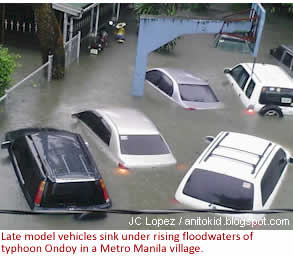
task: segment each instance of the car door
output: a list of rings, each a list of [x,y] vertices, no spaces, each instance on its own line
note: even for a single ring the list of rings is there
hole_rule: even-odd
[[[162,77],[162,72],[158,70],[151,70],[146,73],[146,80],[152,84],[152,86],[158,87],[158,85]]]
[[[167,75],[163,73],[159,83],[158,86],[158,87],[161,91],[162,92],[169,97],[172,98],[174,90],[174,86],[172,81]]]
[[[111,128],[110,127],[107,123],[102,117],[95,114],[94,112],[90,111],[85,111],[83,112],[77,113],[73,115],[83,122],[84,126],[84,129],[82,129],[83,133],[81,134],[86,134],[89,139],[98,145],[100,149],[108,155],[110,159],[115,160],[117,160],[116,159],[111,151],[109,147],[112,134]]]
[[[240,98],[243,104],[247,107],[252,104],[253,100],[253,95],[255,87],[255,83],[253,79],[249,79],[251,80],[248,80],[247,85],[244,89],[244,92],[245,93],[241,94]]]
[[[250,77],[249,74],[242,65],[238,65],[231,70],[228,76],[229,79],[236,93],[240,98],[243,103],[244,104],[245,104],[244,97],[244,90],[248,81],[249,77]]]

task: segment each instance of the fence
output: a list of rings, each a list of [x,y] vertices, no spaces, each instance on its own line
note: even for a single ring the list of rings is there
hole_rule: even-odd
[[[4,27],[5,31],[10,31],[23,32],[27,32],[32,33],[32,32],[36,33],[38,29],[37,24],[34,22],[24,22],[12,20],[7,20],[6,18],[4,22]]]
[[[79,62],[80,48],[81,34],[80,30],[77,35],[76,35],[70,40],[64,44],[65,58],[65,68],[67,68],[75,61]]]
[[[19,93],[15,93],[15,89],[19,87],[28,89],[28,87],[32,89],[38,87],[40,87],[40,85],[43,85],[51,81],[52,77],[52,70],[53,56],[51,55],[49,56],[48,57],[48,61],[33,72],[20,81],[12,87],[8,89],[5,90],[5,95],[1,97],[0,96],[0,101],[1,105],[5,101],[6,103],[8,99],[15,94]],[[29,92],[26,92],[26,95],[31,98]],[[0,109],[4,108],[0,105]],[[23,93],[19,91],[20,94],[24,94]]]

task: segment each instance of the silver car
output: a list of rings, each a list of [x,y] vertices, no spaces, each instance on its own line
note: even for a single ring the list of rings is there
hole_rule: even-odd
[[[142,113],[136,110],[127,108],[101,108],[101,109],[82,111],[82,112],[72,114],[72,117],[77,118],[83,123],[87,133],[89,132],[104,151],[119,167],[124,169],[131,168],[138,168],[164,166],[176,164],[176,161],[167,143],[153,123]]]
[[[166,96],[171,100],[175,101],[179,105],[188,110],[205,109],[212,109],[221,108],[222,106],[215,94],[209,85],[208,81],[195,76],[182,70],[173,68],[154,68],[147,71],[146,76],[146,80],[150,85],[161,93]]]

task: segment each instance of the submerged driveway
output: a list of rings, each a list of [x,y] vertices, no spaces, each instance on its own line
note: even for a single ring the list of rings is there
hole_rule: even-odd
[[[224,76],[223,69],[241,62],[253,62],[252,57],[237,53],[224,52],[212,47],[214,37],[209,35],[185,36],[177,42],[176,50],[168,56],[154,53],[149,56],[149,67],[167,66],[181,68],[208,79],[220,100],[224,102],[225,108],[217,110],[188,111],[167,100],[150,87],[146,87],[144,97],[131,97],[131,90],[136,49],[136,37],[134,20],[128,20],[126,43],[118,45],[114,40],[100,55],[96,56],[83,52],[79,64],[74,64],[67,73],[64,80],[54,81],[49,85],[39,86],[26,85],[12,93],[0,115],[0,132],[2,139],[5,132],[17,128],[37,126],[59,128],[79,132],[79,127],[75,120],[71,120],[71,113],[84,109],[106,106],[124,106],[136,108],[142,111],[156,124],[168,143],[180,165],[163,169],[151,169],[133,170],[126,176],[117,174],[114,165],[97,147],[93,139],[85,137],[100,169],[115,209],[140,209],[183,208],[172,200],[178,185],[192,163],[206,146],[203,138],[207,135],[216,135],[222,130],[246,133],[272,140],[286,147],[293,153],[292,127],[293,117],[286,117],[281,120],[272,120],[264,119],[257,115],[251,116],[244,114],[242,105]],[[127,229],[130,216],[124,215],[109,214],[104,220],[76,221],[70,216],[26,216],[2,215],[0,221],[2,229]],[[0,154],[1,173],[0,178],[1,183],[0,192],[1,209],[29,210],[6,151],[2,150]],[[293,26],[293,21],[280,17],[271,17],[265,26],[258,62],[273,63],[268,50],[280,43],[288,43],[293,37],[293,32],[284,29]],[[274,208],[293,208],[293,168],[289,167],[287,175],[273,205]],[[215,217],[212,215],[185,214],[167,217]],[[280,218],[293,217],[288,214],[270,216]],[[167,227],[160,228],[200,228],[187,226]],[[146,225],[137,228],[150,228]],[[211,229],[220,227],[210,226]]]

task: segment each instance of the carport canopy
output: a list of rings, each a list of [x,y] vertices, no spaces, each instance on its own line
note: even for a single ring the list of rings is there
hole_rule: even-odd
[[[93,8],[99,4],[97,3],[53,3],[52,5],[53,9],[69,14],[69,15],[78,16],[83,15],[81,14]]]

